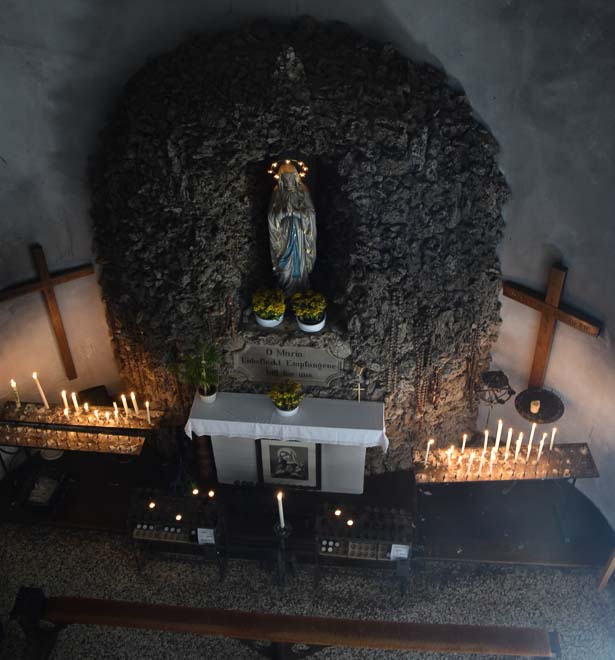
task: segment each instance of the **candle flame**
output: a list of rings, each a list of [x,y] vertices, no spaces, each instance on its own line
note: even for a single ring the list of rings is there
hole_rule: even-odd
[[[277,492],[276,496],[279,502],[280,501],[281,501],[283,497],[283,495],[282,491],[278,491],[278,494]]]
[[[16,381],[12,379],[11,378],[10,384],[12,388],[15,388],[16,386]]]
[[[32,374],[33,379],[37,380],[35,379],[37,379],[37,373],[35,370]]]

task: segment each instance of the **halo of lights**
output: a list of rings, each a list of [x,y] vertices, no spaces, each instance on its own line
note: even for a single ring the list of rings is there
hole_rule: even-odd
[[[286,164],[293,164],[297,168],[299,176],[304,179],[309,169],[304,161],[300,161],[293,159],[285,159],[284,162]],[[275,180],[279,179],[279,175],[276,171],[282,163],[281,161],[276,161],[271,164],[269,169],[267,170],[268,174],[272,174]]]

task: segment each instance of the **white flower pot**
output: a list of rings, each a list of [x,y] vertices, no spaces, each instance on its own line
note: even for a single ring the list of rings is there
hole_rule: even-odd
[[[288,417],[295,415],[298,411],[299,410],[299,406],[297,406],[297,407],[291,410],[283,410],[279,408],[276,407],[276,409],[281,416]]]
[[[299,327],[302,331],[308,333],[313,333],[318,332],[324,328],[326,323],[326,312],[320,322],[313,324],[309,324],[303,323],[297,316],[296,320]]]
[[[217,392],[217,387],[213,394],[208,395],[201,392],[201,389],[199,389],[199,396],[201,400],[205,403],[211,404],[212,403],[216,400]]]
[[[283,320],[283,315],[276,319],[264,319],[260,317],[255,313],[256,321],[259,326],[267,328],[272,328],[277,326],[281,324]]]

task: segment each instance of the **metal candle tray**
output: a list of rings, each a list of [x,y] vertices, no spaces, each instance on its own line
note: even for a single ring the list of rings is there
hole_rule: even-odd
[[[413,459],[416,484],[509,481],[590,478],[597,478],[599,474],[587,443],[556,444],[552,451],[545,447],[539,462],[536,461],[538,454],[538,445],[534,445],[528,462],[526,459],[527,445],[522,446],[516,464],[514,460],[514,451],[510,451],[508,459],[504,462],[505,450],[504,446],[500,445],[496,461],[490,474],[489,464],[490,448],[487,451],[480,475],[478,475],[481,449],[466,449],[459,464],[459,449],[454,450],[450,467],[448,463],[447,451],[443,449],[432,449],[429,453],[427,466],[425,466],[425,450],[414,451]],[[470,475],[467,470],[470,452],[476,452]]]
[[[47,409],[43,405],[23,402],[18,409],[14,402],[6,402],[0,413],[0,444],[36,448],[128,454],[139,454],[148,433],[158,428],[164,413],[160,411],[150,410],[151,425],[147,420],[145,411],[141,411],[140,415],[120,413],[119,420],[115,420],[114,409],[109,407],[97,407],[99,418],[95,417],[92,408],[87,414],[82,410],[81,414],[72,413],[69,418],[65,417],[62,406],[52,405]],[[104,415],[109,411],[109,419]]]

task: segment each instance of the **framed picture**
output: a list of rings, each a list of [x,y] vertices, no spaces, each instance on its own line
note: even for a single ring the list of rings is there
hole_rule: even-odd
[[[259,483],[266,484],[307,488],[320,489],[321,485],[321,468],[320,464],[321,452],[321,444],[265,439],[256,439],[257,464]]]

